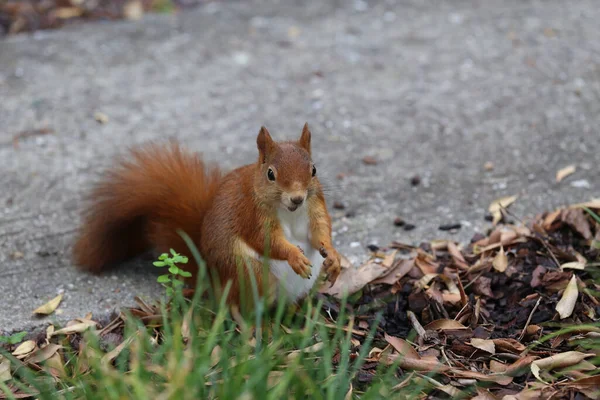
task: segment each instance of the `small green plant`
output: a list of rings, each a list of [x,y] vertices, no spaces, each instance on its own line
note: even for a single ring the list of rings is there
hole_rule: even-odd
[[[179,254],[172,249],[170,249],[170,255],[166,253],[161,254],[158,258],[159,261],[155,261],[153,265],[160,268],[164,267],[168,267],[169,273],[161,275],[157,278],[157,282],[162,284],[166,289],[166,293],[169,297],[173,296],[175,290],[181,290],[184,284],[180,278],[188,278],[192,276],[190,273],[179,268],[177,264],[187,264],[188,258]]]
[[[14,345],[20,343],[24,339],[27,334],[26,330],[21,332],[15,333],[9,336],[4,336],[0,335],[0,343],[6,343],[4,344]]]

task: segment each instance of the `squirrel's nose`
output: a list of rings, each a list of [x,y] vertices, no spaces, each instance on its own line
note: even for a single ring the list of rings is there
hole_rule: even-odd
[[[304,199],[302,196],[295,196],[290,199],[293,204],[297,205],[301,205],[303,203]]]

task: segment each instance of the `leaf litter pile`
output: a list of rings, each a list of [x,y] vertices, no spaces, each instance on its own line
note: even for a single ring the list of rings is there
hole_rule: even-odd
[[[324,283],[316,297],[324,302],[320,317],[332,327],[343,310],[352,316],[351,323],[344,328],[351,336],[350,362],[358,358],[363,345],[368,346],[363,364],[354,375],[346,398],[360,397],[360,389],[375,383],[378,369],[394,368],[395,385],[389,389],[396,394],[418,382],[423,389],[415,395],[420,398],[534,399],[541,398],[600,398],[600,327],[598,323],[600,312],[600,217],[600,199],[544,213],[517,225],[503,223],[507,208],[516,198],[497,199],[490,207],[495,226],[485,235],[477,235],[464,247],[448,240],[437,240],[413,246],[395,242],[386,249],[378,249],[367,262],[356,268],[346,261],[341,274],[334,284]],[[51,325],[43,332],[20,343],[0,345],[22,363],[36,370],[46,369],[58,382],[64,375],[68,347],[74,348],[83,359],[84,345],[81,333],[92,328],[106,344],[106,353],[98,355],[102,365],[111,364],[136,335],[125,336],[123,327],[125,318],[122,314],[103,324],[93,320],[91,315],[72,321],[60,330]],[[137,299],[139,306],[128,311],[158,333],[162,327],[159,307]],[[29,397],[10,382],[12,367],[8,358],[0,356],[0,380],[19,397]],[[59,306],[60,296],[38,309],[35,313],[48,314]],[[288,357],[317,352],[322,342],[293,352]],[[332,363],[343,369],[339,347],[333,355]],[[191,335],[185,321],[181,331],[185,341]],[[365,344],[371,328],[376,328],[372,342]],[[84,362],[79,365],[80,373],[90,367]],[[210,356],[218,356],[219,349],[215,348]],[[349,296],[346,303],[339,302],[344,295]],[[376,326],[376,314],[381,318]]]
[[[49,29],[56,29],[75,22],[109,20],[139,20],[145,13],[156,12],[171,12],[196,6],[215,0],[0,0],[0,34],[12,34]]]

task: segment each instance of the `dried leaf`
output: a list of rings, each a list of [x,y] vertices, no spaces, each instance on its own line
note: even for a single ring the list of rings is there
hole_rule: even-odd
[[[353,393],[353,386],[351,382],[350,385],[349,389],[346,394],[344,398],[344,400],[350,400],[354,397],[352,395]]]
[[[82,322],[76,323],[61,329],[57,330],[52,333],[52,336],[56,336],[62,334],[66,335],[76,333],[82,333],[88,329],[96,326],[96,322],[92,321]]]
[[[68,19],[78,17],[82,15],[83,13],[83,9],[76,7],[63,7],[55,10],[53,13],[54,16],[59,19]]]
[[[222,351],[220,346],[218,345],[216,345],[211,352],[211,357],[210,355],[211,361],[211,367],[213,367],[217,365],[221,359],[222,355]]]
[[[319,351],[324,347],[324,343],[322,342],[318,342],[315,344],[307,347],[303,349],[298,349],[291,352],[287,355],[288,362],[296,358],[302,353],[308,354],[311,353],[315,353]]]
[[[54,355],[57,351],[63,347],[63,346],[56,344],[51,343],[39,349],[28,358],[27,361],[28,363],[35,364],[45,361]]]
[[[495,354],[495,346],[493,340],[489,340],[476,338],[472,338],[470,342],[470,344],[474,347],[492,354]]]
[[[126,19],[131,20],[137,20],[141,19],[144,13],[142,2],[139,0],[131,0],[126,3],[123,7],[123,14]]]
[[[34,314],[37,314],[48,315],[54,312],[60,303],[63,297],[63,294],[60,294],[45,304],[33,311]]]
[[[580,203],[569,206],[569,208],[582,208],[584,207],[592,209],[600,209],[600,198],[596,199],[594,199],[588,202]]]
[[[540,359],[533,361],[533,364],[536,364],[540,369],[547,370],[552,370],[558,368],[562,368],[571,366],[577,364],[586,358],[596,355],[592,353],[584,353],[576,351],[567,351],[569,352],[560,353],[546,358]]]
[[[513,353],[518,354],[525,350],[526,348],[524,345],[514,339],[505,338],[503,339],[493,339],[495,346],[497,351],[501,351]]]
[[[570,165],[568,166],[563,168],[557,171],[556,176],[556,182],[560,182],[565,178],[570,175],[576,172],[576,166],[574,165]]]
[[[502,374],[494,374],[488,375],[481,373],[473,371],[454,369],[453,368],[450,372],[456,377],[476,379],[476,380],[481,381],[494,382],[500,385],[505,386],[512,382],[512,377],[507,376]]]
[[[447,319],[438,319],[440,320],[435,320],[431,322],[425,326],[425,330],[451,330],[470,329],[459,322],[455,320]]]
[[[391,336],[386,333],[384,336],[385,340],[391,345],[393,346],[396,351],[405,357],[418,360],[420,357],[415,349],[407,342],[403,339]]]
[[[101,359],[101,364],[106,365],[110,364],[113,360],[117,358],[120,353],[138,336],[140,332],[137,331],[122,342],[112,350],[104,355]]]
[[[575,261],[573,262],[569,262],[561,265],[560,268],[561,270],[568,269],[584,270],[587,263],[579,261]]]
[[[429,358],[423,359],[416,359],[407,357],[401,354],[394,354],[386,355],[385,360],[388,364],[392,364],[397,360],[399,360],[399,366],[404,369],[410,370],[441,373],[450,370],[448,366],[440,363],[439,361],[430,359]],[[382,359],[385,357],[381,357]]]
[[[576,380],[572,382],[568,382],[564,383],[565,387],[581,391],[583,393],[588,397],[594,400],[600,399],[600,375],[596,375],[594,376],[588,377]]]
[[[580,234],[584,239],[589,240],[593,238],[591,230],[589,221],[586,215],[582,209],[566,209],[562,211],[561,216],[562,221],[567,224]]]
[[[577,276],[573,275],[566,288],[562,295],[561,299],[556,306],[556,310],[559,314],[561,319],[569,318],[572,314],[578,297],[578,290],[576,277]]]
[[[455,243],[449,241],[447,244],[448,252],[450,253],[458,267],[462,269],[468,269],[468,265],[464,257]]]
[[[55,352],[52,356],[45,361],[45,368],[50,374],[56,378],[63,378],[67,376],[62,358],[60,352]]]
[[[390,272],[379,278],[372,281],[371,284],[383,284],[392,285],[404,277],[414,266],[414,259],[407,260],[397,260],[392,268]]]
[[[508,197],[503,197],[495,200],[491,203],[488,210],[492,214],[493,218],[493,225],[497,225],[497,224],[502,218],[502,209],[508,208],[511,204],[515,202],[518,197],[516,196],[506,196]]]
[[[494,258],[492,264],[492,265],[497,271],[502,272],[500,273],[505,272],[508,266],[508,259],[506,254],[505,253],[503,246],[501,246],[500,250]]]
[[[109,122],[109,117],[105,114],[99,111],[98,111],[94,113],[94,118],[97,122],[101,124],[105,124]]]
[[[12,377],[10,367],[10,361],[2,356],[0,354],[0,382],[4,382],[10,380]]]
[[[380,277],[385,273],[391,270],[373,261],[369,261],[358,268],[342,269],[342,270],[338,278],[330,288],[330,282],[325,282],[319,291],[322,293],[329,294],[341,299],[344,295],[344,293],[351,295],[359,291],[367,284]]]
[[[12,355],[17,356],[23,356],[28,354],[35,350],[36,346],[37,348],[36,342],[32,340],[28,340],[20,344],[12,353]]]

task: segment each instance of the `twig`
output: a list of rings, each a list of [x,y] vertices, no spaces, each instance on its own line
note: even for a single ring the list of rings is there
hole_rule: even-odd
[[[418,320],[417,319],[415,315],[412,311],[407,311],[407,315],[413,327],[417,333],[419,337],[420,337],[427,340],[428,336],[425,330]]]
[[[553,260],[558,268],[560,268],[560,264],[561,265],[556,257],[549,247],[545,240],[542,239],[534,236],[532,235],[533,236],[528,236],[532,239],[539,241],[545,248],[550,255]]]
[[[481,271],[479,274],[466,285],[465,284],[464,289],[466,289],[478,279],[485,271]]]
[[[519,337],[518,341],[520,342],[523,338],[525,334],[526,330],[530,323],[533,315],[536,310],[538,307],[542,298],[543,297],[539,296],[537,301],[530,314],[522,331]]]

